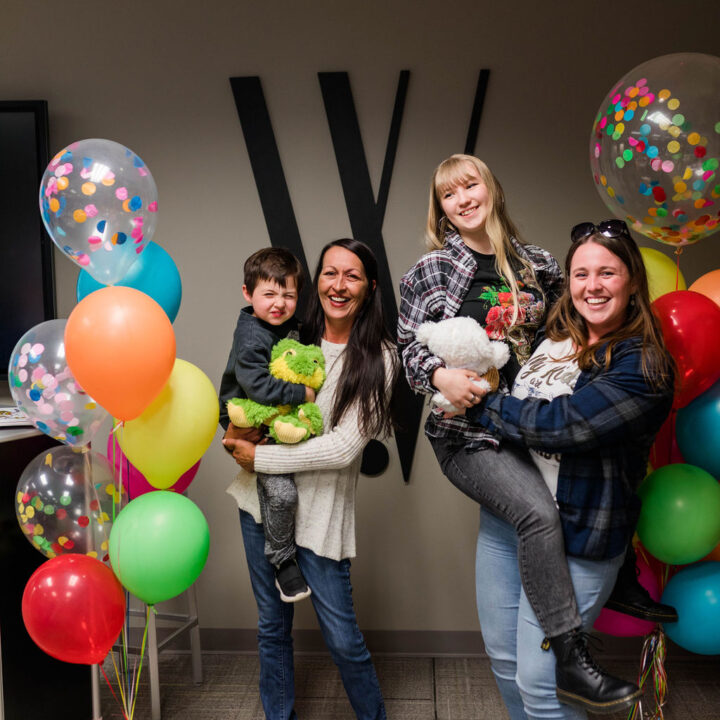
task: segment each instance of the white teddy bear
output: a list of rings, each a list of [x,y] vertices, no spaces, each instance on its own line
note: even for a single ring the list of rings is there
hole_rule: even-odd
[[[416,339],[444,361],[447,368],[462,368],[472,370],[484,376],[489,370],[501,368],[509,359],[509,347],[503,342],[490,340],[484,328],[471,317],[455,317],[437,322],[426,322],[420,325],[416,333]],[[438,391],[431,397],[434,404],[448,412],[461,412],[465,409],[455,407]],[[496,389],[497,382],[492,386],[488,380],[482,378],[474,382],[485,392]]]

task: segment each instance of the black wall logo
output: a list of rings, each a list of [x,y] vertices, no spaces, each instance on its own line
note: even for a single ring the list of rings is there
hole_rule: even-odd
[[[378,194],[374,195],[348,75],[344,72],[318,73],[319,81],[353,237],[369,245],[377,257],[379,268],[379,284],[384,300],[385,318],[389,328],[396,328],[398,310],[382,234],[382,230],[409,82],[410,71],[400,71]],[[288,248],[299,258],[310,278],[308,266],[259,76],[229,78],[247,148],[271,244]],[[414,394],[402,377],[398,397],[403,425],[395,434],[404,480],[409,480],[421,417],[423,398]],[[489,76],[489,69],[481,69],[479,76],[464,151],[470,154],[474,152]],[[381,443],[372,440],[364,452],[363,471],[375,475],[382,473],[387,466],[387,452]]]

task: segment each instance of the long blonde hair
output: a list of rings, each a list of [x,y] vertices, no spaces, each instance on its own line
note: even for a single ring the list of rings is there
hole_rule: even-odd
[[[520,242],[518,230],[506,212],[504,192],[499,182],[484,162],[475,156],[463,154],[454,154],[439,164],[433,174],[430,189],[428,215],[425,235],[428,250],[441,249],[445,246],[445,235],[448,229],[456,230],[444,214],[440,201],[446,190],[469,181],[468,164],[473,166],[487,189],[490,205],[485,226],[495,257],[495,268],[499,276],[507,282],[513,297],[513,312],[512,323],[517,320],[519,305],[519,288],[516,276],[516,268],[519,263],[528,270],[537,288],[543,292],[535,280],[534,268],[529,262],[518,254],[511,241],[511,237]]]

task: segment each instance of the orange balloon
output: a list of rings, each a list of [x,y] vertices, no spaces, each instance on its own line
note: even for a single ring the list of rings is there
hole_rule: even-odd
[[[720,268],[707,273],[700,277],[688,289],[702,294],[714,301],[720,307]]]
[[[65,349],[68,366],[83,389],[117,419],[130,420],[139,416],[160,392],[171,374],[175,359],[176,345],[174,331],[167,315],[158,303],[143,292],[129,287],[111,286],[95,291],[83,299],[70,314],[65,331]]]

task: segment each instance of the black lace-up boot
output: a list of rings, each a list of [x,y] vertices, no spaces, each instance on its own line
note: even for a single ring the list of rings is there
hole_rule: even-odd
[[[631,706],[642,694],[637,685],[624,681],[609,674],[597,664],[590,654],[587,643],[588,635],[576,629],[549,639],[549,644],[556,657],[556,673],[557,697],[561,702],[580,707],[594,713],[611,713]]]
[[[676,609],[671,606],[656,602],[638,580],[639,572],[636,563],[636,556],[633,548],[629,546],[623,566],[619,571],[615,585],[605,607],[644,620],[661,623],[672,622],[677,622],[678,616]]]

